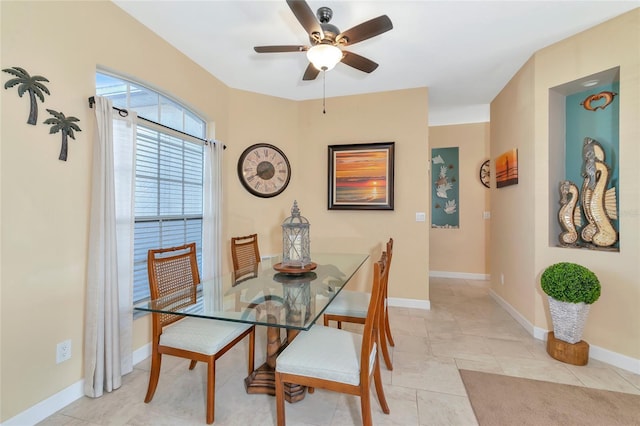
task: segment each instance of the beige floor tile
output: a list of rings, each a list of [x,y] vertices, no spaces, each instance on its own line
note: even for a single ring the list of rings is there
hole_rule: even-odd
[[[455,359],[456,365],[458,369],[462,369],[486,372],[500,374],[504,374],[504,372],[497,361],[493,356],[481,354],[471,359],[457,358]]]
[[[430,342],[431,351],[434,356],[447,357],[459,357],[463,358],[467,355],[474,354],[491,354],[491,351],[483,337],[463,334],[459,334],[457,335],[451,335],[448,339],[441,336],[432,338]]]
[[[427,337],[405,335],[399,334],[394,337],[395,347],[389,349],[394,353],[397,352],[406,352],[422,354],[430,354],[429,341]]]
[[[549,360],[495,356],[506,375],[545,381],[575,385],[582,385],[579,379],[563,364],[551,358],[547,359]]]
[[[434,392],[424,391],[417,391],[418,406],[420,425],[457,426],[472,426],[478,424],[467,396],[458,396]]]
[[[392,385],[417,389],[427,390],[464,396],[466,394],[455,363],[453,358],[438,358],[430,356],[398,352],[396,355],[396,364],[399,367],[394,367],[392,378]]]
[[[619,392],[630,393],[640,395],[640,390],[628,381],[615,370],[608,368],[583,368],[573,365],[566,367],[587,387],[601,389]]]
[[[459,279],[431,278],[430,283],[431,310],[425,311],[407,308],[389,307],[389,317],[396,348],[389,347],[393,361],[393,370],[389,372],[381,361],[381,373],[385,392],[391,411],[389,415],[383,414],[374,391],[372,395],[372,416],[375,425],[422,426],[464,426],[477,424],[458,370],[467,369],[590,387],[640,394],[640,376],[595,360],[582,367],[565,364],[550,357],[546,352],[546,343],[533,338],[490,297],[488,282]],[[147,387],[150,364],[148,359],[135,366],[133,373],[124,376],[122,388],[95,399],[83,397],[41,422],[43,426],[165,425],[180,426],[205,425],[206,366],[200,363],[193,372],[188,370],[188,361],[165,355],[159,384],[152,402],[146,405],[143,401]],[[276,420],[275,399],[268,395],[247,395],[244,386],[248,345],[244,341],[217,361],[215,426],[274,426]],[[292,426],[349,426],[362,424],[359,398],[317,389],[315,393],[296,404],[285,403],[287,425]],[[265,361],[266,327],[256,327],[256,367]],[[361,333],[362,325],[345,324],[343,328]]]
[[[613,367],[613,369],[630,383],[640,390],[640,375],[631,373],[632,372],[615,367]]]
[[[488,337],[485,338],[486,344],[489,348],[492,354],[500,356],[506,356],[524,358],[535,358],[534,354],[527,346],[523,345],[521,341],[515,340],[498,339],[496,338]]]

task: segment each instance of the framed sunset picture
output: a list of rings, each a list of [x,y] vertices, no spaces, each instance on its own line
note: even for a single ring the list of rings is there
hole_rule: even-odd
[[[496,162],[496,187],[499,188],[505,187],[510,185],[514,185],[518,183],[518,153],[517,149],[513,149],[508,151],[497,157]]]
[[[328,209],[333,210],[394,210],[394,142],[385,142],[383,143],[335,145],[328,146]]]

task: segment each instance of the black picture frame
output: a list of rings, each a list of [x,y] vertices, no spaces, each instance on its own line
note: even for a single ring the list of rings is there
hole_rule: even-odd
[[[394,210],[394,178],[395,142],[381,142],[377,143],[332,145],[328,146],[328,210]]]

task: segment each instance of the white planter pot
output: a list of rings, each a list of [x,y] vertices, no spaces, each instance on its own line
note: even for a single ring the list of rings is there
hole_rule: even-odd
[[[555,338],[573,344],[577,343],[581,340],[588,313],[591,305],[583,303],[572,303],[559,301],[548,296],[549,306],[553,324]]]

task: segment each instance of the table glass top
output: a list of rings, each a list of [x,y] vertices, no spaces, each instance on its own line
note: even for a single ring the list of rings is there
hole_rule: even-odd
[[[189,300],[194,296],[193,291],[175,293],[164,298],[140,303],[134,306],[134,310],[151,312],[172,313],[180,315],[206,318],[301,330],[308,330],[340,291],[348,282],[368,258],[368,254],[328,254],[314,254],[312,261],[318,266],[312,271],[297,275],[285,274],[272,269],[280,261],[276,257],[263,260],[258,267],[257,277],[248,279],[231,287],[231,275],[221,277],[226,292],[221,303],[215,303],[214,280],[204,281],[195,289],[195,304]]]

